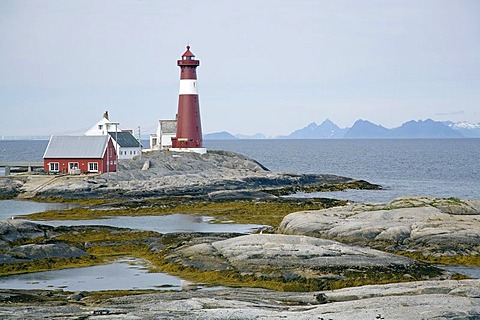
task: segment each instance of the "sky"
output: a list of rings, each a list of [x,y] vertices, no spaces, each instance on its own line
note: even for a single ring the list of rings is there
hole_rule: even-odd
[[[286,135],[313,122],[319,123],[328,118],[343,128],[352,126],[356,119],[364,119],[389,128],[396,127],[407,121],[425,119],[480,122],[480,0],[253,0],[231,1],[139,0],[0,0],[0,136],[81,134],[101,119],[107,109],[112,121],[119,122],[122,129],[141,129],[142,133],[154,133],[159,119],[175,118],[178,102],[179,68],[176,64],[188,44],[200,63],[197,71],[203,134],[222,131],[250,135],[260,132],[269,136]]]

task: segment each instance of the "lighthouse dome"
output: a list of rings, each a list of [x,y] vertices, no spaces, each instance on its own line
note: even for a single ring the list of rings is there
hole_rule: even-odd
[[[187,45],[187,49],[183,55],[182,54],[182,59],[185,60],[192,60],[195,56],[190,50],[190,46]]]

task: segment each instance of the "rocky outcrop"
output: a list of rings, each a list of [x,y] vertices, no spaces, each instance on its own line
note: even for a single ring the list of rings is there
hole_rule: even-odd
[[[59,291],[34,294],[36,293],[14,290],[0,290],[0,318],[5,319],[37,319],[41,318],[70,319],[110,318],[121,319],[235,319],[243,320],[258,319],[293,319],[308,320],[312,319],[335,320],[382,319],[409,320],[413,319],[436,320],[471,320],[480,318],[480,280],[462,280],[460,281],[428,281],[366,286],[329,291],[294,293],[251,288],[217,288],[213,290],[183,291],[166,291],[140,295],[134,295],[98,300],[89,299],[88,293],[81,293],[80,303],[64,303],[72,299],[70,294]]]
[[[352,281],[357,278],[375,278],[372,283],[381,278],[384,273],[386,278],[404,277],[419,278],[433,276],[439,276],[443,273],[436,269],[417,262],[411,259],[363,247],[352,246],[329,240],[324,240],[311,237],[273,234],[253,234],[212,242],[207,241],[191,245],[185,244],[167,256],[168,260],[187,267],[193,267],[203,270],[214,270],[219,271],[238,270],[242,274],[264,279],[269,278],[284,280],[315,279],[315,281],[327,280],[341,280]],[[374,277],[370,277],[372,273],[376,273]]]
[[[284,218],[279,228],[278,232],[285,234],[306,235],[348,243],[366,245],[372,247],[393,250],[402,250],[417,251],[430,255],[480,254],[480,201],[452,199],[418,198],[401,198],[387,204],[358,204],[315,211],[298,212],[290,214]]]
[[[80,249],[58,241],[48,241],[57,234],[54,227],[34,223],[23,220],[0,220],[0,264],[9,264],[26,262],[50,258],[65,258],[65,259],[85,256],[88,254]]]
[[[45,237],[47,233],[54,229],[51,227],[30,222],[23,220],[12,220],[0,220],[0,246],[10,243],[16,242],[22,240],[32,240],[38,238]]]
[[[14,197],[21,193],[22,186],[23,186],[26,180],[22,178],[21,178],[0,177],[0,197],[9,198]]]
[[[256,161],[235,153],[220,151],[211,151],[202,155],[194,153],[175,153],[164,151],[158,151],[143,155],[141,159],[125,160],[119,160],[118,172],[106,173],[99,175],[61,176],[55,179],[51,177],[43,177],[44,183],[38,182],[43,178],[33,177],[16,180],[16,191],[30,196],[68,198],[98,198],[102,197],[115,198],[135,198],[180,196],[201,197],[210,196],[214,197],[225,196],[229,197],[229,193],[218,194],[222,192],[240,191],[241,195],[251,198],[264,197],[269,197],[273,194],[286,194],[301,191],[317,191],[335,188],[341,189],[350,188],[368,188],[375,189],[380,187],[366,182],[333,175],[291,174],[270,171]],[[10,185],[14,185],[14,180],[10,180]]]
[[[25,245],[17,246],[7,251],[5,255],[13,258],[17,261],[14,262],[21,262],[27,260],[38,260],[48,258],[72,258],[85,256],[88,254],[82,250],[75,247],[70,246],[65,243],[57,242],[59,243],[35,244],[29,244]]]

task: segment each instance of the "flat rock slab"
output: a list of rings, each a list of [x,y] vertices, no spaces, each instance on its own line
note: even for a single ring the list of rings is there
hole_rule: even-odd
[[[442,273],[406,257],[395,255],[364,247],[352,246],[329,240],[318,239],[313,237],[272,234],[255,234],[236,237],[225,240],[195,244],[190,246],[184,246],[176,250],[167,257],[170,261],[202,270],[237,270],[243,274],[248,274],[260,277],[277,278],[281,280],[310,279],[344,280],[353,277],[369,278],[368,274],[373,272],[377,278],[382,278],[381,274],[389,274],[384,278],[391,278],[392,274],[400,278],[404,275],[410,277],[421,278],[430,273],[439,277]]]
[[[451,199],[419,198],[401,198],[387,204],[379,204],[371,205],[359,204],[314,211],[297,212],[290,214],[284,218],[279,228],[279,232],[285,234],[306,235],[321,238],[391,250],[412,250],[445,255],[466,254],[480,254],[480,201]]]
[[[275,234],[253,234],[212,243],[213,248],[225,258],[235,268],[248,266],[251,270],[263,264],[274,265],[280,267],[307,267],[314,268],[318,266],[329,266],[333,267],[344,266],[350,267],[355,266],[390,266],[394,265],[407,266],[415,263],[411,259],[363,247],[350,246],[335,241],[319,239],[305,236],[290,236]],[[195,250],[194,246],[191,250]]]
[[[151,319],[238,319],[242,320],[259,319],[298,319],[351,320],[366,319],[405,320],[418,319],[429,320],[476,319],[480,318],[480,280],[463,280],[459,281],[428,281],[357,287],[330,291],[299,293],[280,292],[262,289],[246,288],[219,288],[215,290],[183,291],[166,291],[148,294],[120,297],[103,300],[90,304],[88,298],[80,300],[86,304],[60,304],[55,295],[49,303],[43,295],[40,302],[34,303],[35,299],[29,298],[30,302],[12,303],[21,292],[0,291],[0,318],[5,319],[36,319],[43,318],[74,319],[78,318]],[[104,316],[94,316],[102,311]]]

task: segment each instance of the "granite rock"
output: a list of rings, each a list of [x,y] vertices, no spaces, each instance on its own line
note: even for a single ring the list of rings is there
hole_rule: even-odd
[[[181,291],[161,291],[149,294],[133,295],[104,299],[90,303],[88,295],[81,299],[82,303],[61,303],[60,299],[69,299],[69,295],[54,292],[49,302],[44,295],[40,302],[35,302],[35,295],[31,293],[4,290],[0,291],[0,318],[5,319],[43,319],[47,318],[64,319],[106,318],[125,319],[233,319],[251,320],[284,319],[306,320],[314,319],[335,320],[382,319],[409,320],[413,319],[432,320],[471,320],[480,318],[480,280],[465,280],[457,281],[448,280],[444,281],[428,281],[364,286],[330,291],[310,292],[281,292],[263,289],[247,288],[217,288],[213,290]],[[26,296],[29,300],[18,303],[9,302],[18,300],[21,295]],[[105,316],[97,315],[103,312]]]
[[[9,220],[0,220],[0,245],[7,243],[15,242],[21,240],[30,240],[41,237],[45,237],[46,233],[50,232],[54,228],[47,226],[34,223],[19,219],[11,219]]]
[[[344,243],[359,244],[377,248],[392,250],[407,250],[420,251],[429,254],[447,254],[452,251],[458,254],[480,254],[480,201],[451,199],[419,198],[401,198],[386,204],[356,204],[322,210],[291,213],[285,217],[279,227],[278,232],[284,234],[307,235],[320,238],[336,240]]]
[[[49,226],[18,219],[10,220],[0,220],[0,248],[3,252],[0,256],[0,264],[7,264],[18,263],[49,258],[70,258],[86,256],[88,254],[80,249],[62,242],[50,240],[59,232],[56,232],[54,227]]]
[[[405,257],[387,253],[368,248],[343,244],[335,241],[320,239],[314,237],[273,234],[251,234],[218,241],[198,243],[193,245],[185,244],[171,253],[167,258],[171,262],[204,270],[215,270],[219,271],[232,270],[237,270],[242,273],[264,278],[276,278],[281,280],[304,279],[316,279],[339,280],[351,277],[365,277],[370,271],[379,274],[388,273],[400,275],[414,272],[418,279],[430,273],[438,275],[444,274],[438,270],[432,272],[432,268]]]
[[[88,255],[87,253],[82,250],[64,243],[58,242],[59,243],[35,244],[29,244],[25,245],[17,246],[6,252],[6,254],[17,259],[17,262],[21,262],[18,260],[38,260],[48,258],[71,258],[80,257]]]

